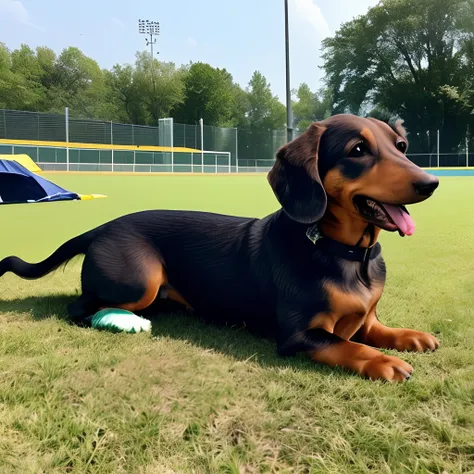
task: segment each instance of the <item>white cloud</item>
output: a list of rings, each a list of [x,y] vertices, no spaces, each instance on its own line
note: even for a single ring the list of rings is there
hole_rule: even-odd
[[[27,25],[41,31],[44,31],[44,29],[34,24],[31,20],[29,12],[20,0],[0,0],[0,16],[12,20],[17,23],[24,25]]]
[[[14,19],[19,23],[26,24],[30,23],[29,19],[29,15],[27,10],[21,1],[17,0],[0,0],[0,12],[2,12],[10,17]]]
[[[124,28],[125,26],[124,22],[120,19],[116,17],[112,17],[111,19],[111,23],[116,27],[120,28]]]
[[[192,37],[188,37],[186,41],[186,44],[191,47],[193,47],[193,48],[197,46],[197,40]]]
[[[314,2],[314,0],[292,0],[293,10],[298,23],[305,23],[311,26],[312,34],[314,34],[320,39],[329,36],[331,32],[330,28],[319,7]]]

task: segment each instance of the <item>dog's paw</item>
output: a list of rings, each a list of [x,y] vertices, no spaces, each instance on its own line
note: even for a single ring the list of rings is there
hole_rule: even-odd
[[[392,348],[399,351],[409,351],[418,352],[435,351],[440,345],[437,339],[430,334],[409,329],[394,329]]]
[[[361,368],[361,375],[370,379],[375,380],[380,379],[388,381],[402,381],[410,379],[413,369],[411,365],[396,357],[383,354],[381,354],[364,363],[364,364]]]

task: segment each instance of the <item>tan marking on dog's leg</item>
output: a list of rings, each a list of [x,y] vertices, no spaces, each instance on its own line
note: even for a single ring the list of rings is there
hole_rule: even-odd
[[[192,310],[192,307],[176,289],[170,286],[167,290],[167,299],[169,299],[185,306],[187,310]]]
[[[160,262],[157,261],[149,265],[146,279],[146,289],[142,297],[137,301],[118,305],[115,307],[133,312],[139,311],[145,309],[153,303],[157,297],[160,286],[168,280],[162,265]]]
[[[332,367],[339,366],[357,373],[362,376],[373,380],[378,379],[393,381],[402,381],[409,378],[413,370],[412,366],[396,357],[386,355],[375,349],[361,344],[342,340],[339,342],[330,344],[324,348],[308,352],[313,361],[322,363]]]
[[[439,347],[439,342],[435,337],[427,333],[410,329],[402,328],[391,328],[384,325],[376,318],[375,313],[371,313],[368,318],[366,323],[361,329],[359,338],[363,342],[376,348],[394,349],[400,351],[413,351],[417,352],[434,351]]]

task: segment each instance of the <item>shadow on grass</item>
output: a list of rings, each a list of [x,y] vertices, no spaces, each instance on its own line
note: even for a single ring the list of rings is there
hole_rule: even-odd
[[[67,305],[75,300],[78,297],[74,295],[50,295],[46,296],[20,298],[0,301],[0,313],[5,312],[14,312],[31,313],[32,318],[36,321],[39,321],[53,317],[62,320],[68,320],[67,309],[66,310]]]
[[[209,324],[201,321],[194,316],[184,313],[171,304],[169,307],[157,309],[142,314],[152,321],[152,337],[165,337],[176,340],[186,341],[198,347],[215,351],[232,357],[241,361],[250,360],[262,366],[269,367],[290,367],[299,370],[322,372],[328,372],[327,368],[313,364],[305,356],[298,356],[290,358],[282,358],[277,355],[274,340],[261,338],[250,333],[244,328],[238,328]],[[21,298],[5,301],[0,301],[0,312],[20,312],[31,313],[32,319],[38,321],[53,318],[69,322],[66,306],[78,297],[75,295],[50,295],[46,296]]]

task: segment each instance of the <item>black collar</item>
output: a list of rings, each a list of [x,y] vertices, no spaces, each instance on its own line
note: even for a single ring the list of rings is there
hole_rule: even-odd
[[[381,245],[377,242],[374,246],[367,248],[356,246],[347,245],[332,239],[322,234],[317,223],[307,229],[306,234],[307,238],[315,245],[319,248],[324,249],[339,258],[351,261],[362,262],[377,258],[381,252]]]

